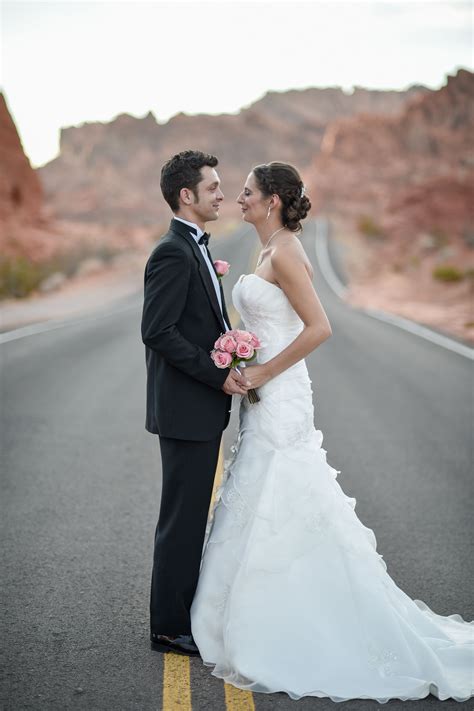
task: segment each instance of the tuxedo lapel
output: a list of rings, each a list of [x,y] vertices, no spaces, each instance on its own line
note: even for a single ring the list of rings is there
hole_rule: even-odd
[[[230,319],[227,312],[225,298],[221,279],[218,274],[216,268],[215,270],[214,261],[206,244],[206,250],[210,261],[213,266],[216,276],[218,280],[222,306],[222,312],[226,323],[231,327]]]
[[[219,279],[219,286],[221,297],[222,306],[222,310],[225,321],[228,325],[230,329],[232,329],[232,325],[230,321],[226,306],[225,298],[223,289],[221,281],[221,279]]]
[[[172,219],[170,226],[170,230],[185,238],[191,246],[193,251],[194,256],[197,262],[199,273],[208,297],[212,308],[224,332],[226,331],[223,317],[209,270],[202,253],[194,238],[192,236],[188,227],[183,223],[178,220]],[[222,300],[223,306],[224,310],[224,300]]]
[[[227,311],[224,294],[223,289],[221,283],[219,283],[221,295],[223,311],[224,318],[230,329],[232,329],[232,325]]]

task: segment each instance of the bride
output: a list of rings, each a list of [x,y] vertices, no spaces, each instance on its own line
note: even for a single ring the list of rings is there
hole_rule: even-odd
[[[410,599],[392,580],[381,555],[377,553],[375,534],[356,517],[354,499],[346,496],[335,478],[338,472],[327,463],[321,431],[314,428],[311,384],[304,358],[331,335],[330,324],[312,285],[312,267],[296,235],[311,206],[299,175],[291,165],[275,162],[253,168],[238,199],[245,221],[254,225],[263,245],[255,274],[242,275],[233,290],[233,301],[247,329],[256,333],[263,345],[256,364],[246,368],[246,376],[259,393],[260,402],[251,405],[247,397],[241,399],[239,434],[212,512],[204,544],[199,581],[191,609],[192,633],[205,664],[213,667],[212,674],[239,688],[261,693],[285,692],[294,700],[304,696],[327,697],[337,702],[358,698],[373,699],[383,703],[392,698],[407,700],[425,698],[430,692],[440,699],[468,700],[473,694],[473,623],[466,623],[460,615],[438,616],[422,601]]]

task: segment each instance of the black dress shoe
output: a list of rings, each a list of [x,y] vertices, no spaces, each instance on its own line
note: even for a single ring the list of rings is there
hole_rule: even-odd
[[[158,652],[172,652],[180,654],[192,656],[199,655],[199,651],[193,639],[192,635],[183,635],[173,636],[163,635],[155,633],[151,633],[150,639],[151,643],[151,649]]]

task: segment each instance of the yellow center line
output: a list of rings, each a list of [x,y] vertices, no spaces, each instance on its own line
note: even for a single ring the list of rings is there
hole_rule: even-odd
[[[190,657],[171,653],[165,653],[164,658],[163,685],[163,698],[162,711],[192,711],[190,667]],[[226,711],[255,711],[253,695],[250,691],[238,689],[230,684],[224,683]],[[222,481],[224,466],[224,455],[223,442],[221,442],[210,504],[210,511],[214,504],[216,492]],[[240,322],[240,316],[234,306],[230,305],[227,314],[236,328]],[[249,266],[253,271],[259,251],[256,250],[249,261]]]
[[[191,696],[190,671],[190,657],[171,653],[164,653],[163,694],[163,702],[162,707],[163,711],[192,711]]]
[[[255,706],[252,692],[239,689],[230,684],[224,683],[226,711],[255,711]],[[223,445],[221,440],[218,463],[217,465],[214,484],[211,501],[211,510],[214,502],[216,489],[221,485],[224,466],[224,460]],[[230,305],[227,310],[231,322],[231,326],[238,327],[240,320],[240,316],[234,306]],[[254,253],[249,264],[255,264],[257,258]]]
[[[235,327],[239,326],[240,320],[240,315],[232,304],[227,309],[231,324],[229,325],[236,324]]]
[[[224,467],[224,453],[222,439],[221,441],[219,452],[219,456],[217,465],[215,475],[209,511],[211,511],[215,500],[215,496],[217,488],[219,487],[222,480],[223,471]]]
[[[226,707],[227,711],[255,711],[254,699],[252,692],[239,689],[229,684],[224,683]]]
[[[221,441],[218,460],[210,503],[209,512],[211,511],[215,500],[216,491],[221,484],[224,466],[224,460],[223,439]],[[231,304],[227,310],[231,323],[230,325],[234,324],[235,328],[240,323],[240,315],[232,304]]]

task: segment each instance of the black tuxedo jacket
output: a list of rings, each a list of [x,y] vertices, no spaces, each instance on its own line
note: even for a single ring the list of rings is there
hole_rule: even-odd
[[[144,284],[144,300],[141,330],[146,353],[147,381],[146,428],[149,432],[170,438],[205,441],[215,438],[228,424],[231,399],[221,388],[228,375],[228,369],[218,369],[211,360],[210,353],[216,340],[226,329],[208,267],[198,246],[185,223],[172,219],[169,230],[152,252],[145,267]],[[224,316],[230,327],[230,321],[226,310],[223,292],[220,285]]]

